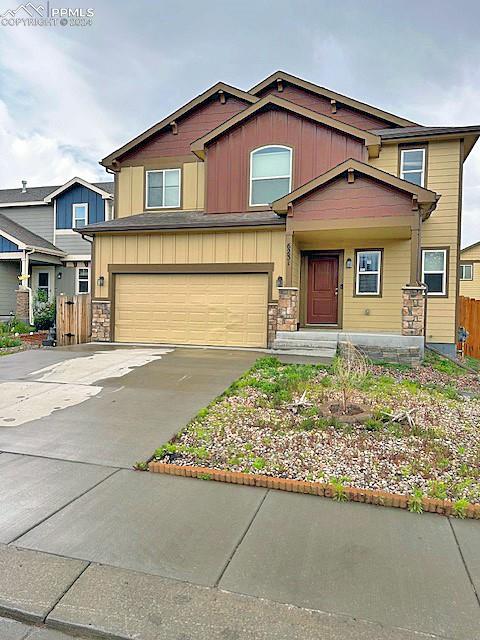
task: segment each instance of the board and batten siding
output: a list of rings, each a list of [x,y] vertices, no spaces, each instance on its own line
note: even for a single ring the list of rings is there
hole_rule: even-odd
[[[311,121],[292,113],[279,110],[270,110],[256,114],[232,130],[227,132],[207,147],[207,184],[206,207],[209,213],[243,212],[249,210],[249,186],[250,154],[253,149],[268,145],[285,145],[293,149],[292,168],[292,189],[297,188],[348,158],[366,161],[367,152],[363,141],[339,131]]]
[[[8,317],[10,313],[15,313],[16,307],[16,290],[19,284],[18,277],[20,270],[20,260],[16,261],[11,261],[0,262],[0,316]]]
[[[118,218],[143,213],[145,209],[145,166],[128,166],[123,168],[115,175],[118,182],[118,201],[115,205],[115,217]],[[205,166],[203,162],[184,162],[181,168],[181,211],[204,210],[204,186]],[[169,168],[167,163],[163,161],[157,165],[153,162],[147,166],[149,170]],[[160,212],[169,210],[165,208],[155,210]]]
[[[98,234],[94,241],[95,264],[95,286],[94,297],[105,298],[109,296],[109,283],[108,264],[200,264],[223,263],[274,263],[271,296],[276,299],[278,295],[276,280],[278,276],[285,277],[284,269],[285,263],[285,235],[283,230],[251,230],[247,231],[163,233],[146,233],[119,235]],[[104,286],[99,287],[96,280],[102,275],[105,279]]]
[[[402,288],[409,279],[410,269],[410,240],[395,240],[375,239],[373,236],[371,240],[345,240],[341,243],[337,240],[325,242],[314,241],[310,244],[306,241],[302,242],[302,250],[334,250],[343,249],[343,265],[350,258],[352,262],[352,268],[343,270],[343,331],[360,332],[401,333],[402,293]],[[355,279],[356,275],[355,260],[355,249],[382,249],[381,296],[355,296]],[[306,291],[307,283],[302,281],[302,292]],[[294,260],[294,269],[293,280],[296,281]],[[304,268],[303,275],[306,280],[306,272]]]
[[[441,195],[436,209],[422,227],[422,247],[430,247],[449,248],[448,281],[448,298],[430,296],[428,300],[426,340],[431,343],[454,343],[456,339],[456,301],[458,250],[458,218],[460,191],[461,143],[457,139],[450,141],[431,141],[428,146],[427,175],[426,187]],[[398,176],[398,145],[383,145],[379,158],[371,160],[370,163],[380,169]]]
[[[69,189],[59,195],[56,199],[56,229],[72,229],[73,224],[72,215],[72,208],[73,204],[77,204],[88,203],[88,223],[93,223],[100,222],[105,220],[105,202],[101,195],[82,185],[76,184]]]
[[[36,206],[24,206],[4,208],[0,208],[1,213],[23,227],[52,243],[54,242],[54,212],[53,205],[40,205]]]

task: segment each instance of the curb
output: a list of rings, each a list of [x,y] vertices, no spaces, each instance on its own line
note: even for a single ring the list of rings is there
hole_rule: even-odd
[[[333,499],[336,491],[332,485],[324,483],[272,477],[263,475],[230,471],[224,471],[206,467],[177,465],[155,461],[151,461],[148,466],[149,472],[224,482],[319,496]],[[410,497],[409,495],[391,493],[380,490],[363,489],[351,487],[344,487],[345,501],[357,502],[395,508],[408,509]],[[423,511],[448,516],[453,514],[454,502],[447,500],[423,497],[422,501]],[[480,519],[480,504],[469,504],[465,514],[465,518],[474,519]]]

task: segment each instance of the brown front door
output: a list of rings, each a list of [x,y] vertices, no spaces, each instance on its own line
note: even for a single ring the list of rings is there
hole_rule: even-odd
[[[337,324],[338,320],[338,273],[339,261],[338,256],[321,256],[309,257],[308,264],[307,318],[307,324]]]

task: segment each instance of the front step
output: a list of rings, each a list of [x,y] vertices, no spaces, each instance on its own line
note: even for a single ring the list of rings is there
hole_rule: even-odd
[[[338,332],[314,331],[303,330],[296,332],[290,332],[282,331],[278,332],[272,346],[275,353],[296,355],[303,356],[313,356],[332,360],[336,353],[338,344]]]

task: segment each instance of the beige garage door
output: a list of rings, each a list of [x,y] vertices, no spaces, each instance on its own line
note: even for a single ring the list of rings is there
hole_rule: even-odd
[[[267,332],[268,279],[266,274],[118,274],[115,279],[115,341],[128,342],[266,347]]]

